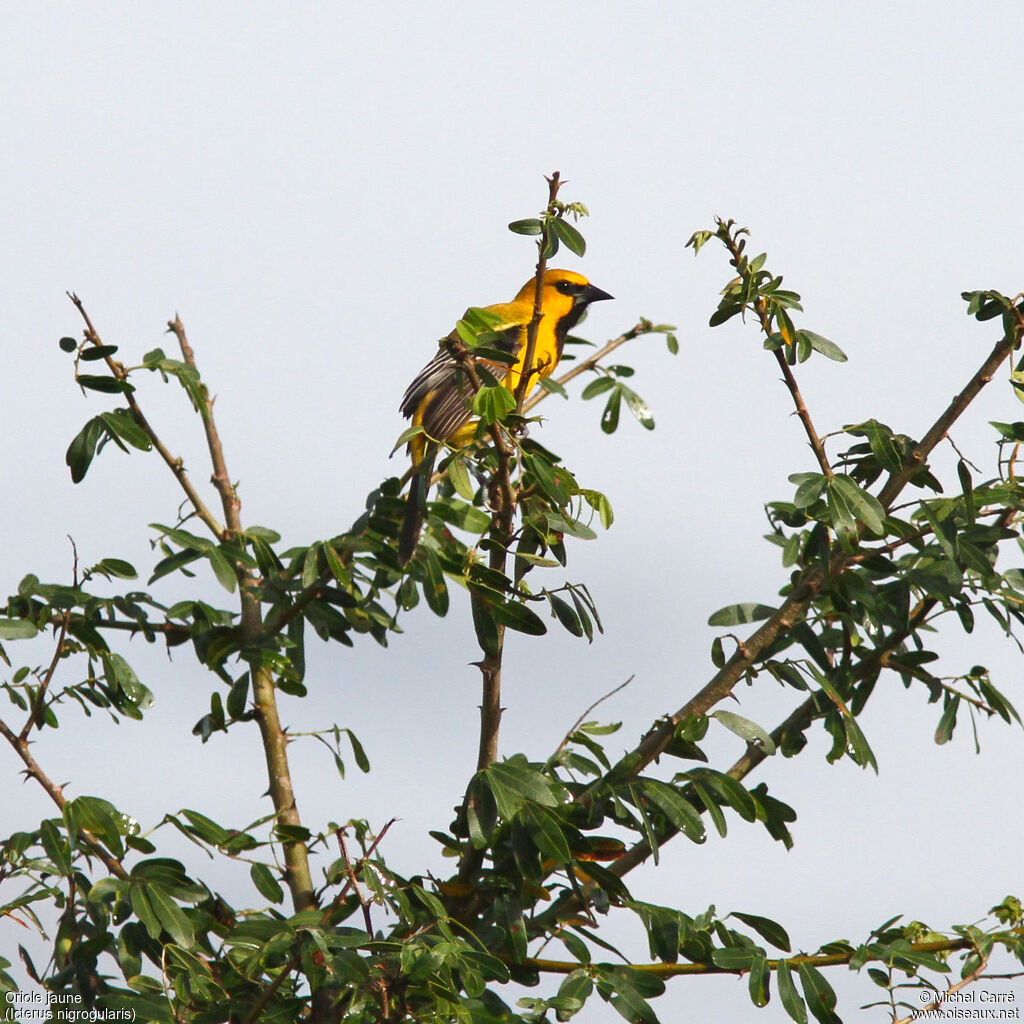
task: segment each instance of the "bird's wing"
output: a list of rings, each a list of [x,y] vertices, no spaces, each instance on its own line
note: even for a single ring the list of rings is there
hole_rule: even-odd
[[[420,424],[430,437],[444,441],[471,419],[470,407],[472,392],[469,382],[459,370],[459,365],[443,341],[438,351],[426,366],[419,372],[406,391],[400,407],[402,414]],[[503,316],[503,322],[493,329],[502,339],[491,347],[514,354],[519,344],[523,326],[518,309],[510,310],[508,306],[487,307]],[[487,363],[488,372],[500,382],[508,373],[510,367],[499,363]]]

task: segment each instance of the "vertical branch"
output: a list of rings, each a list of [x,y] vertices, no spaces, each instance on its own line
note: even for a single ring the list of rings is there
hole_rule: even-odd
[[[187,498],[199,517],[218,540],[223,538],[224,528],[212,514],[197,492],[180,459],[171,454],[143,413],[131,391],[123,394],[124,401],[138,424],[150,440],[154,448],[174,475]],[[84,337],[93,345],[99,347],[102,343],[80,298],[71,292],[68,296],[79,312],[86,326]],[[108,355],[103,360],[116,380],[125,381],[129,373],[123,365]]]
[[[266,760],[270,794],[279,824],[290,826],[302,826],[296,803],[287,753],[287,738],[280,720],[272,671],[263,665],[254,662],[250,665],[254,704]],[[213,415],[214,399],[204,390],[203,423],[213,470],[212,481],[220,496],[226,527],[226,536],[239,536],[242,531],[240,514],[241,504],[228,472],[222,445]],[[283,848],[287,879],[296,911],[311,909],[316,905],[307,849],[302,841],[284,840]],[[262,634],[263,623],[256,579],[251,570],[237,563],[235,567],[240,593],[242,646],[255,644]],[[180,319],[176,317],[168,326],[177,339],[185,362],[195,369],[195,358]]]
[[[546,178],[549,188],[549,197],[546,209],[545,228],[538,242],[539,256],[536,268],[533,316],[527,328],[527,341],[519,380],[515,389],[516,407],[518,413],[522,412],[530,380],[534,373],[534,359],[538,329],[542,316],[542,301],[543,277],[546,269],[549,240],[548,227],[557,210],[557,194],[562,184],[559,172],[554,170],[550,178]]]
[[[515,516],[518,500],[511,478],[512,449],[500,426],[496,424],[491,428],[498,454],[498,465],[493,479],[498,502],[490,535],[494,542],[490,548],[488,563],[491,569],[505,574],[509,546],[513,537]],[[501,677],[505,631],[504,625],[495,624],[497,636],[493,649],[484,651],[479,665],[482,677],[481,718],[477,770],[483,770],[497,759],[501,714]],[[517,413],[521,414],[531,379],[535,372],[534,359],[539,325],[543,315],[542,308],[543,277],[546,269],[549,236],[546,228],[538,242],[539,256],[536,268],[533,317],[527,327],[526,346],[514,394]],[[559,172],[555,171],[548,180],[549,196],[546,211],[548,218],[555,216],[557,194],[561,184]],[[486,609],[477,603],[478,614],[486,615]]]
[[[788,363],[783,348],[776,348],[774,354],[783,376],[783,380],[791,394],[797,414],[802,423],[810,444],[823,474],[830,479],[835,476],[825,452],[824,447],[805,404],[791,368]],[[730,255],[730,262],[745,281],[750,275],[749,267],[745,262],[740,244],[725,222],[719,221],[719,235]],[[767,339],[772,333],[772,324],[767,301],[759,294],[752,303],[759,320],[762,331]]]

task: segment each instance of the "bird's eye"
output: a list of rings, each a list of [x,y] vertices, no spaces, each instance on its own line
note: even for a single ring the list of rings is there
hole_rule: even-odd
[[[572,282],[562,280],[556,283],[555,288],[563,294],[570,294],[575,290]]]

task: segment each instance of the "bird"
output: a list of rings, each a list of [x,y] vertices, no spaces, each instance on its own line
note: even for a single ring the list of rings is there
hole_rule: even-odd
[[[411,438],[408,447],[414,469],[399,545],[399,556],[403,566],[412,558],[418,541],[434,460],[441,443],[457,448],[468,444],[474,437],[477,421],[470,411],[474,391],[449,345],[459,338],[455,330],[442,341],[436,354],[421,370],[408,387],[400,405],[401,413],[424,432]],[[546,269],[541,280],[541,318],[537,328],[532,367],[525,390],[529,393],[539,377],[548,377],[558,365],[568,332],[578,323],[590,303],[613,298],[610,294],[591,284],[582,274],[564,269]],[[500,320],[491,328],[500,340],[488,345],[517,358],[512,366],[487,361],[488,373],[514,394],[524,372],[529,326],[533,318],[536,293],[536,277],[529,278],[512,301],[482,307]]]

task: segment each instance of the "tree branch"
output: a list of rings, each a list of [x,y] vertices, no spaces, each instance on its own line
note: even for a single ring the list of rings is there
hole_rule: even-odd
[[[126,392],[122,396],[138,424],[173,474],[199,517],[220,541],[224,536],[224,528],[212,514],[193,486],[180,458],[173,456],[163,443],[143,413],[132,393]],[[79,311],[86,325],[85,338],[95,346],[101,346],[102,342],[78,296],[69,292],[68,296]],[[116,379],[124,381],[128,375],[125,367],[108,355],[104,361]]]
[[[37,782],[62,813],[67,802],[60,786],[56,785],[44,772],[31,754],[27,739],[15,734],[1,718],[0,721],[0,733],[10,744],[25,765],[25,774]],[[112,875],[123,879],[129,877],[119,860],[108,852],[88,829],[79,829],[77,835],[83,846],[94,856],[101,861]]]
[[[267,768],[270,794],[279,824],[301,828],[301,820],[297,807],[287,752],[287,739],[280,720],[272,670],[258,660],[250,660],[253,701],[260,730]],[[242,535],[241,504],[228,472],[222,444],[213,413],[214,398],[206,390],[204,394],[205,408],[202,417],[213,472],[212,481],[220,496],[226,527],[219,536],[221,540]],[[288,883],[296,912],[316,907],[307,849],[303,841],[284,839],[282,843]],[[262,613],[256,578],[252,571],[237,562],[234,568],[238,580],[241,611],[240,624],[243,647],[255,646],[263,632]],[[176,337],[185,363],[195,369],[195,357],[180,319],[176,316],[167,326]]]

